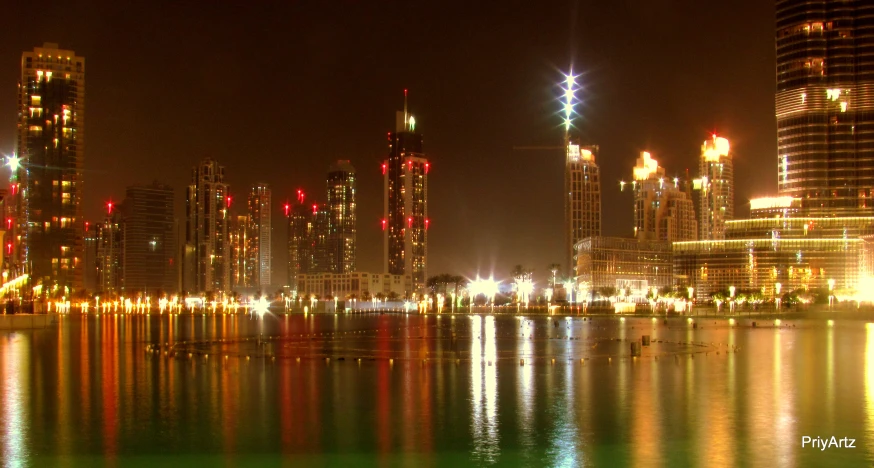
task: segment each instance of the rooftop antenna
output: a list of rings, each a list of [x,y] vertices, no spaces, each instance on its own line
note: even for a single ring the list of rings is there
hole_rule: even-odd
[[[408,89],[404,89],[404,119],[405,129],[409,129],[409,118],[407,101],[408,99]]]

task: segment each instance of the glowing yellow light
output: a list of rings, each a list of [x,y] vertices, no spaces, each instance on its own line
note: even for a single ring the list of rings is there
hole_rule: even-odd
[[[21,166],[21,158],[14,154],[12,156],[6,157],[6,164],[10,169],[12,171],[17,171]]]
[[[718,137],[714,135],[713,138],[704,142],[701,149],[703,158],[707,161],[715,162],[719,161],[720,157],[728,156],[730,147],[729,142],[726,138]]]
[[[633,168],[633,176],[635,180],[644,180],[649,179],[652,174],[664,173],[664,170],[658,166],[658,161],[652,157],[650,153],[646,151],[643,151],[637,161],[637,165]]]
[[[800,198],[788,196],[783,196],[781,197],[763,197],[752,199],[750,201],[750,206],[752,210],[765,209],[789,208],[796,204],[800,203]]]

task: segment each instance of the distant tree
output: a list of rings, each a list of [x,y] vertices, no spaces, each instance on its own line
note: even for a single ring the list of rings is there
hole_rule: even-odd
[[[557,263],[553,263],[549,265],[548,265],[547,269],[552,273],[552,287],[555,288],[556,282],[556,276],[559,271],[560,271],[561,267],[561,265]]]
[[[396,292],[392,291],[388,293],[388,298],[390,301],[394,301],[397,300],[399,296],[398,295]]]

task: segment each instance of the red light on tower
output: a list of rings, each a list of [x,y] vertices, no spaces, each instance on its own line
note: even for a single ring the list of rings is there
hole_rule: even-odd
[[[429,225],[430,221],[429,219],[425,219],[425,228],[426,230],[429,229]]]
[[[18,194],[19,188],[19,184],[17,183],[13,183],[15,184],[11,184],[11,189],[12,195],[14,195]]]
[[[382,219],[381,222],[383,231],[387,229],[386,228],[387,223],[386,219]]]
[[[229,194],[226,198],[226,204],[228,209],[229,209],[231,205],[232,198]]]
[[[107,214],[110,215],[111,215],[113,207],[113,203],[114,202],[111,201],[107,202]]]
[[[12,229],[12,225],[13,219],[11,218],[7,218],[6,221],[7,231],[11,230]],[[87,228],[87,222],[86,224],[86,230]]]
[[[412,171],[412,168],[413,162],[411,161],[408,162],[409,170]]]
[[[430,167],[430,163],[426,162],[425,165],[425,174],[428,174]]]
[[[384,162],[381,166],[382,168],[382,174],[385,175],[387,170],[387,166]]]
[[[6,248],[7,254],[12,254],[13,245],[10,241],[6,244]]]
[[[286,217],[288,217],[290,213],[290,205],[287,201],[284,206],[285,212]]]
[[[409,217],[408,220],[408,224],[411,228],[413,223],[413,218],[411,217]]]
[[[313,214],[317,214],[318,205],[317,204],[313,204]]]
[[[304,192],[300,189],[298,189],[297,192],[297,199],[299,203],[303,204],[305,195],[304,196]]]

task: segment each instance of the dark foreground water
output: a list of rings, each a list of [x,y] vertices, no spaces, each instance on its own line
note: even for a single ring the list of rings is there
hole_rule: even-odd
[[[760,318],[755,329],[745,319],[733,327],[727,321],[699,320],[697,329],[683,320],[597,318],[593,321],[565,317],[353,315],[278,316],[255,322],[246,316],[70,316],[51,329],[0,333],[0,458],[5,466],[477,466],[862,466],[874,463],[874,326],[861,321],[789,320],[778,326]],[[802,436],[855,438],[855,448],[802,448]],[[649,334],[654,341],[637,359],[630,356],[630,341]],[[261,332],[267,339],[260,345],[255,338]]]

